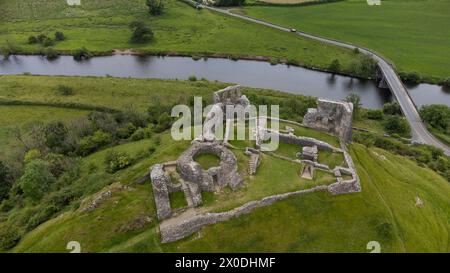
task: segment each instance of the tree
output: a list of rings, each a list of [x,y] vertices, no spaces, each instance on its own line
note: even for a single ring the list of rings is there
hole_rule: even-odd
[[[66,39],[65,35],[61,32],[57,31],[59,32],[55,32],[55,40],[58,41],[62,41]]]
[[[329,66],[329,68],[328,69],[333,72],[340,72],[341,68],[341,65],[338,59],[334,59]]]
[[[422,119],[433,127],[440,130],[446,131],[450,129],[450,107],[443,105],[436,104],[434,105],[427,105],[422,107],[420,111],[420,115]]]
[[[25,197],[26,197],[34,201],[39,201],[50,189],[50,188],[56,181],[55,177],[51,173],[49,169],[48,163],[42,160],[38,159],[32,161],[25,166],[24,173],[20,179],[19,183]]]
[[[387,115],[401,115],[402,113],[402,111],[400,105],[395,101],[387,103],[386,102],[383,106],[383,113]]]
[[[67,151],[68,148],[65,142],[66,138],[68,134],[68,130],[66,126],[60,121],[56,121],[50,123],[46,125],[44,130],[45,134],[45,143],[47,147],[54,151],[59,152]]]
[[[152,40],[154,35],[151,29],[141,21],[135,21],[130,24],[130,29],[134,32],[132,33],[131,42],[134,43],[143,43],[148,42]]]
[[[350,102],[353,104],[354,112],[358,112],[360,109],[362,105],[360,96],[359,95],[355,93],[352,93],[346,97],[345,101]]]
[[[445,80],[443,80],[441,84],[444,86],[449,87],[450,87],[450,77],[446,78]]]
[[[146,0],[146,5],[148,6],[149,12],[151,15],[155,16],[160,15],[163,11],[164,7],[164,3],[163,0]]]
[[[410,127],[407,121],[403,118],[399,116],[389,116],[384,123],[384,127],[386,131],[390,134],[397,134],[403,136],[408,136],[410,132]]]
[[[3,162],[0,161],[0,201],[7,198],[8,196],[9,190],[11,189],[12,185],[12,177],[11,177],[9,169],[5,166]]]

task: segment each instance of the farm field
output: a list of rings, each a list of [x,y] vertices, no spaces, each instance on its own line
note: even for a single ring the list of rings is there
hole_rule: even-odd
[[[110,53],[116,49],[127,49],[147,53],[174,53],[190,55],[215,55],[228,56],[233,58],[263,56],[276,60],[290,61],[305,66],[326,69],[334,59],[338,59],[344,71],[349,70],[352,61],[358,60],[358,56],[347,50],[298,37],[290,33],[283,33],[273,29],[215,13],[207,10],[196,10],[182,2],[174,0],[167,0],[165,11],[162,15],[154,17],[149,16],[143,0],[134,0],[130,1],[110,0],[89,1],[78,7],[68,7],[63,0],[52,0],[40,1],[38,6],[33,0],[27,0],[18,2],[4,0],[0,2],[0,10],[6,10],[0,17],[0,48],[5,47],[17,53],[41,53],[42,46],[28,44],[29,36],[43,34],[50,36],[57,31],[63,32],[68,39],[55,44],[54,49],[69,54],[78,48],[85,47],[96,54]],[[138,19],[148,24],[154,33],[154,41],[147,44],[136,44],[130,43],[131,31],[128,24]]]
[[[437,82],[450,76],[450,56],[447,51],[450,46],[450,18],[448,14],[450,7],[450,2],[443,0],[430,0],[426,1],[416,0],[403,0],[381,1],[381,6],[368,6],[365,0],[347,0],[333,3],[305,6],[247,6],[238,11],[250,16],[262,19],[288,27],[296,28],[305,32],[356,44],[371,49],[392,61],[399,71],[416,72],[423,76],[427,81]]]

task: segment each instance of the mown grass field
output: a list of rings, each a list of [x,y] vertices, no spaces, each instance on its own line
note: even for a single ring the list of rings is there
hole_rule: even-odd
[[[183,3],[175,0],[167,0],[164,14],[157,17],[149,17],[143,0],[124,1],[118,0],[108,0],[88,1],[80,7],[70,7],[65,4],[65,0],[52,0],[40,1],[39,5],[32,0],[18,1],[1,0],[0,10],[7,10],[0,17],[0,47],[11,43],[19,52],[38,53],[42,50],[39,45],[29,45],[27,42],[30,35],[46,34],[52,36],[55,31],[61,31],[67,36],[67,40],[57,43],[53,48],[68,53],[83,46],[96,53],[110,52],[115,49],[132,49],[149,53],[174,52],[192,55],[211,55],[218,54],[228,56],[264,56],[276,59],[293,60],[304,66],[327,68],[333,59],[339,59],[344,69],[348,68],[352,60],[358,58],[351,51],[301,38],[289,33],[284,33],[273,29],[204,10],[198,11]],[[129,24],[135,20],[142,20],[150,26],[155,35],[155,40],[147,44],[133,44],[129,42],[131,35]]]
[[[450,7],[450,2],[445,0],[401,0],[381,1],[381,6],[369,6],[365,0],[347,0],[328,4],[305,6],[251,6],[245,7],[241,11],[250,16],[263,19],[289,27],[293,27],[306,32],[353,43],[374,50],[392,61],[399,71],[417,72],[426,77],[430,81],[450,77],[450,56],[447,51],[450,46],[450,18],[448,14]]]
[[[369,149],[356,144],[350,149],[361,178],[363,191],[359,193],[333,197],[326,193],[316,193],[288,199],[226,222],[206,227],[199,232],[181,241],[164,245],[160,245],[151,191],[149,185],[136,186],[129,190],[118,192],[90,214],[77,211],[69,211],[43,224],[25,236],[13,252],[32,252],[51,251],[66,252],[65,246],[68,241],[75,240],[80,241],[83,252],[158,252],[162,251],[201,252],[205,251],[238,252],[269,252],[278,251],[301,252],[367,252],[366,243],[375,240],[380,242],[382,252],[449,252],[449,231],[448,218],[450,206],[447,196],[450,192],[450,185],[434,172],[420,167],[411,161],[379,149]],[[143,166],[155,160],[162,161],[155,155],[161,153],[160,149],[173,152],[170,144],[158,148],[153,159],[148,159],[136,166],[118,173],[115,181],[127,182],[132,172],[144,171]],[[152,222],[139,229],[126,232],[118,232],[124,227],[142,214],[151,216]],[[422,198],[424,207],[415,206],[415,197]],[[256,183],[260,181],[257,176],[251,183]],[[94,154],[92,159],[98,156]]]

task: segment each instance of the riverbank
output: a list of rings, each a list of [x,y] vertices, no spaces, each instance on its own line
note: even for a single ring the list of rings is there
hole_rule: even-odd
[[[28,54],[39,54],[48,49],[36,44],[28,44],[28,37],[44,34],[50,37],[57,31],[63,32],[67,39],[63,41],[56,42],[52,49],[62,54],[70,54],[77,49],[84,47],[95,55],[100,56],[112,54],[114,49],[131,50],[144,54],[163,55],[177,55],[198,57],[224,57],[232,59],[262,59],[275,63],[281,62],[298,65],[314,69],[327,70],[334,60],[338,60],[341,68],[340,73],[355,76],[361,76],[351,72],[354,63],[360,61],[360,56],[348,50],[299,37],[291,33],[283,33],[276,30],[206,10],[197,10],[186,7],[186,4],[173,0],[168,0],[163,16],[152,17],[147,14],[145,7],[139,12],[137,8],[118,10],[111,6],[109,2],[97,7],[102,1],[91,3],[89,7],[79,7],[61,8],[49,6],[49,11],[35,14],[22,13],[18,10],[9,12],[7,18],[2,20],[0,26],[0,47],[11,53]],[[147,44],[136,44],[130,43],[131,31],[128,27],[131,21],[139,20],[148,24],[154,33],[154,40]],[[45,16],[48,12],[55,15],[51,17]]]

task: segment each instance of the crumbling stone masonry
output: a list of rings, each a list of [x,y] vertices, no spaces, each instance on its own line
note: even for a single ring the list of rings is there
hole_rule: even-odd
[[[165,173],[164,169],[162,164],[156,164],[152,166],[150,174],[153,189],[153,193],[156,205],[158,219],[161,220],[171,217],[172,213],[169,196],[169,191],[168,187],[171,183],[170,176]]]
[[[191,147],[180,156],[178,160],[177,169],[182,179],[187,182],[189,187],[192,188],[191,194],[197,199],[201,200],[201,191],[215,192],[216,188],[221,189],[226,186],[230,186],[234,190],[238,188],[243,181],[238,172],[237,160],[232,152],[218,142],[200,142],[194,141]],[[202,154],[212,154],[217,155],[220,159],[219,166],[204,170],[199,163],[195,161],[195,157]]]
[[[352,135],[352,126],[353,104],[350,102],[333,101],[331,100],[319,99],[317,103],[317,108],[312,108],[308,109],[307,113],[304,117],[303,124],[308,127],[319,130],[334,134],[346,142],[350,142]]]

